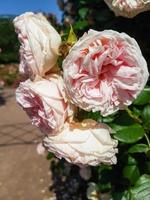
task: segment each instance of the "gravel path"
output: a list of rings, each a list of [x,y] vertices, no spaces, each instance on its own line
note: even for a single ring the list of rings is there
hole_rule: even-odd
[[[42,156],[38,155],[36,151],[36,147],[40,140],[42,136],[40,132],[33,126],[31,124],[28,118],[21,108],[16,104],[14,94],[14,90],[10,89],[5,89],[3,96],[6,104],[0,105],[0,168],[0,200],[51,200],[55,199],[52,193],[49,192],[49,188],[52,183],[51,178],[51,174],[49,168],[49,161],[47,161],[46,156]]]

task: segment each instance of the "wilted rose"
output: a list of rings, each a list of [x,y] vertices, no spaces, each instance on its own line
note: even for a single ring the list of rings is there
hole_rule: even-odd
[[[111,164],[116,164],[116,158],[115,154],[117,153],[117,141],[112,139],[109,132],[110,131],[108,127],[103,124],[97,122],[89,119],[90,120],[85,120],[81,123],[66,123],[64,127],[64,128],[58,135],[54,136],[48,136],[44,138],[43,144],[46,148],[48,151],[53,153],[59,158],[65,158],[68,162],[76,164],[81,166],[84,165],[90,165],[94,166],[100,164],[100,163]]]
[[[59,69],[56,66],[57,58],[58,54],[58,50],[61,43],[61,38],[57,31],[53,28],[43,15],[39,13],[35,14],[31,12],[27,12],[27,13],[21,15],[15,18],[13,22],[14,22],[15,29],[18,35],[18,38],[21,43],[20,52],[20,65],[19,69],[20,73],[21,73],[30,78],[33,80],[35,77],[35,75],[44,76],[46,72],[50,71],[48,70],[55,71]]]
[[[146,62],[136,41],[125,33],[120,33],[111,30],[107,30],[100,32],[92,30],[89,30],[87,34],[86,32],[79,40],[71,49],[68,55],[63,62],[64,76],[65,83],[67,92],[71,102],[83,109],[89,111],[101,111],[101,114],[104,116],[111,114],[119,109],[123,109],[127,106],[131,104],[144,87],[147,81],[149,75]]]
[[[150,10],[150,0],[104,0],[111,10],[113,10],[116,16],[123,16],[128,18],[132,18],[138,14],[145,11]]]
[[[33,82],[29,79],[24,82],[21,82],[19,87],[17,88],[16,93],[16,98],[17,102],[21,105],[31,119],[33,124],[40,128],[40,129],[43,133],[50,134],[56,134],[60,131],[64,124],[66,120],[70,120],[73,116],[73,111],[71,107],[66,98],[66,96],[64,88],[64,83],[62,78],[60,75],[52,74],[51,74],[48,79],[49,80],[43,79],[41,78],[40,80]]]

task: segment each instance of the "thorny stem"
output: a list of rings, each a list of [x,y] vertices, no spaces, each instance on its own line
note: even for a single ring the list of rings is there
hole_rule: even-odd
[[[134,121],[140,123],[138,124],[142,124],[142,120],[138,117],[135,115],[134,114],[127,106],[126,109],[125,109],[128,114]],[[148,136],[146,132],[146,130],[144,134],[144,135],[149,147],[150,150],[150,141]]]

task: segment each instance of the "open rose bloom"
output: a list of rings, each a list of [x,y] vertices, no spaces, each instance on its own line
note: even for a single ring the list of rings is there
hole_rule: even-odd
[[[56,134],[60,131],[63,126],[65,121],[69,120],[70,121],[71,120],[73,115],[73,111],[71,105],[68,103],[64,89],[64,83],[62,78],[60,75],[52,74],[46,79],[41,79],[37,81],[33,82],[31,80],[27,80],[24,82],[22,82],[16,91],[16,98],[17,102],[21,105],[28,115],[32,121],[32,125],[33,124],[40,128],[40,130],[46,134]]]
[[[100,164],[98,163],[112,164],[116,164],[116,158],[115,154],[117,153],[116,145],[117,147],[117,141],[110,138],[110,131],[108,127],[103,124],[97,122],[93,120],[85,120],[81,123],[69,123],[71,124],[66,123],[61,133],[56,136],[49,136],[44,139],[43,143],[47,150],[54,153],[58,158],[64,158],[69,162],[82,166],[83,165],[89,165],[94,166]]]
[[[49,71],[56,71],[59,69],[54,65],[56,65],[58,54],[58,50],[61,43],[61,38],[59,34],[57,32],[50,24],[43,15],[39,13],[35,14],[31,12],[27,12],[14,19],[14,23],[15,29],[18,35],[18,38],[21,44],[20,51],[20,64],[19,69],[20,73],[25,75],[27,78],[34,79],[36,75],[43,76],[45,76],[45,73]]]
[[[77,106],[87,111],[100,111],[103,116],[106,116],[113,113],[119,109],[123,109],[127,106],[131,104],[144,87],[147,81],[148,77],[148,73],[147,66],[146,62],[136,41],[124,33],[120,33],[111,30],[107,30],[100,32],[92,30],[89,30],[87,34],[86,32],[79,40],[71,49],[68,55],[65,59],[63,63],[64,77],[67,93],[69,97],[71,102]]]
[[[109,7],[115,14],[117,16],[123,16],[128,18],[132,18],[142,12],[150,10],[150,0],[104,0]]]

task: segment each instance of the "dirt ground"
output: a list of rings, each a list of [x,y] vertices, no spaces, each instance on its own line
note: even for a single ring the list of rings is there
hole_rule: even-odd
[[[44,156],[38,155],[36,150],[37,144],[41,141],[42,135],[34,126],[32,126],[28,118],[22,109],[16,104],[14,94],[14,90],[10,89],[5,89],[3,96],[5,102],[1,101],[3,104],[0,105],[0,200],[54,200],[55,198],[53,193],[49,192],[49,187],[52,183],[51,178],[51,174],[49,168],[50,165],[48,160],[46,159],[46,155]]]

